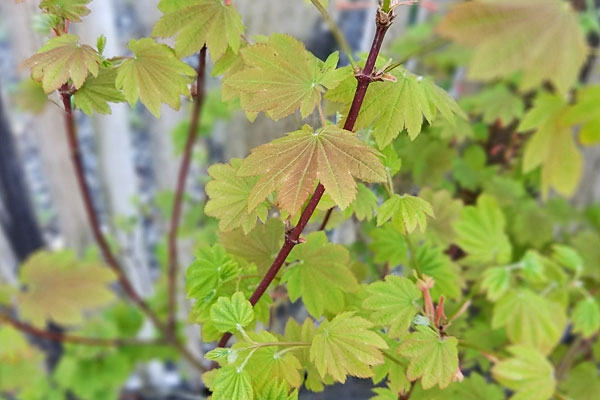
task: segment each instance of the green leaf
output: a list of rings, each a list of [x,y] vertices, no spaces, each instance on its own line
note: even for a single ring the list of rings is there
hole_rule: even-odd
[[[461,289],[463,284],[460,275],[460,270],[444,252],[444,248],[432,246],[431,244],[425,243],[417,249],[414,268],[422,275],[426,275],[434,279],[434,285],[430,290],[431,296],[437,300],[442,295],[448,298],[456,299],[461,297],[462,292]]]
[[[183,58],[198,52],[206,44],[213,60],[219,59],[229,47],[237,54],[241,44],[241,36],[245,30],[240,15],[233,5],[225,5],[222,0],[192,0],[185,2],[174,0],[162,0],[158,7],[165,13],[153,29],[152,36],[165,38],[177,35],[175,50],[178,57]]]
[[[220,245],[216,245],[211,248],[207,246],[198,249],[195,254],[196,258],[186,271],[186,289],[187,297],[202,300],[214,297],[218,289],[221,285],[237,276],[241,270],[238,264],[225,251]]]
[[[598,104],[600,104],[600,85],[592,85],[580,89],[577,93],[577,99],[576,103],[568,108],[564,115],[562,122],[569,125],[582,124],[582,127],[579,133],[580,142],[585,145],[593,145],[600,141],[600,114]]]
[[[82,87],[77,90],[73,97],[75,107],[80,109],[86,114],[91,116],[94,111],[101,114],[111,114],[110,102],[116,103],[126,101],[120,91],[116,89],[115,82],[117,74],[117,70],[113,68],[101,68],[97,77],[88,77]]]
[[[313,191],[317,179],[323,184],[328,194],[342,210],[354,201],[356,194],[356,183],[353,177],[369,182],[383,182],[386,178],[385,169],[378,157],[379,153],[350,132],[330,125],[316,132],[306,124],[302,130],[290,133],[283,137],[253,149],[251,154],[244,160],[238,172],[239,176],[251,176],[262,175],[250,193],[248,200],[248,209],[252,210],[274,191],[278,190],[277,203],[284,209],[293,215],[298,213],[306,200]]]
[[[280,249],[284,239],[284,225],[281,220],[274,218],[270,218],[266,223],[257,225],[252,231],[245,235],[241,229],[219,234],[219,238],[222,244],[230,254],[240,257],[251,263],[255,263],[259,273],[264,275],[274,260]]]
[[[377,211],[377,226],[381,226],[391,218],[391,223],[397,230],[406,234],[412,233],[418,225],[421,232],[423,232],[427,225],[427,216],[434,217],[433,210],[430,204],[426,201],[416,196],[404,195],[401,196],[396,194],[382,204]]]
[[[242,292],[237,292],[230,298],[224,297],[220,297],[217,301],[211,308],[210,312],[212,321],[217,329],[223,332],[231,332],[233,333],[250,324],[254,318],[254,312],[251,304],[245,297]]]
[[[310,348],[302,346],[294,351],[294,354],[300,362],[302,366],[306,371],[306,377],[304,385],[307,389],[316,392],[324,391],[323,383],[332,384],[333,382],[329,376],[326,377],[322,380],[317,369],[310,359]],[[316,332],[316,328],[311,318],[306,318],[301,327],[292,317],[286,322],[284,337],[286,341],[295,342],[308,342],[312,343]]]
[[[234,366],[228,366],[218,370],[218,372],[214,380],[212,400],[229,400],[233,399],[246,400],[252,400],[254,399],[251,381],[248,372],[241,370]]]
[[[82,21],[81,17],[87,16],[90,12],[90,9],[86,5],[92,1],[90,0],[44,0],[40,2],[39,8],[51,14],[72,22],[80,22]]]
[[[600,378],[598,374],[598,370],[595,364],[591,362],[582,362],[569,371],[567,379],[561,385],[563,391],[567,394],[569,399],[578,400],[586,400],[600,398]]]
[[[188,77],[196,76],[196,72],[186,64],[180,61],[174,54],[171,48],[147,38],[139,40],[131,40],[128,45],[129,50],[133,51],[134,57],[126,60],[119,66],[116,81],[117,89],[123,89],[124,96],[128,103],[133,107],[138,99],[143,103],[154,116],[160,117],[161,103],[165,103],[177,111],[181,105],[181,95],[189,96],[188,83],[192,80]]]
[[[291,393],[288,394],[288,387],[286,383],[282,381],[272,380],[260,391],[260,393],[256,395],[256,400],[298,400],[298,393],[296,389]]]
[[[26,338],[18,331],[10,326],[0,325],[0,342],[2,345],[0,348],[0,390],[5,391],[12,391],[27,388],[37,376],[43,376],[43,353],[28,343]]]
[[[409,359],[409,366],[407,372],[407,377],[412,381],[421,378],[422,388],[427,389],[437,385],[442,389],[448,386],[451,382],[453,377],[458,370],[458,349],[457,351],[458,340],[453,337],[439,337],[437,333],[428,327],[422,326],[416,326],[417,331],[410,334],[404,342],[402,342],[398,350],[401,355]]]
[[[574,272],[579,272],[583,270],[584,261],[580,255],[576,250],[571,247],[564,245],[556,244],[551,247],[553,252],[552,257],[561,265],[569,269]]]
[[[306,243],[295,247],[288,257],[287,262],[298,261],[285,271],[281,281],[286,282],[290,299],[295,302],[300,296],[309,313],[316,318],[321,317],[326,310],[335,313],[342,310],[344,305],[344,292],[356,292],[359,288],[358,282],[350,269],[350,255],[344,246],[329,243],[324,231],[310,233],[306,238]]]
[[[593,297],[587,297],[577,303],[572,314],[573,328],[573,333],[581,333],[583,337],[587,338],[592,336],[600,330],[600,307]]]
[[[44,46],[39,49],[37,53],[24,62],[24,66],[31,68],[31,75],[33,80],[42,83],[43,88],[46,93],[50,93],[58,89],[65,84],[71,79],[73,86],[77,89],[81,88],[89,74],[97,77],[99,70],[100,58],[97,52],[91,47],[87,45],[78,45],[79,37],[75,35],[67,34],[50,39]]]
[[[35,114],[39,114],[43,112],[48,102],[48,96],[44,91],[41,84],[29,78],[27,78],[20,81],[16,92],[12,97],[12,99],[21,111],[27,111]]]
[[[272,34],[268,43],[261,43],[246,47],[241,52],[246,68],[226,78],[224,82],[225,86],[240,92],[250,94],[246,101],[242,100],[242,108],[248,112],[268,112],[269,116],[276,120],[291,114],[300,107],[301,114],[304,119],[310,114],[321,100],[321,94],[326,88],[330,89],[336,86],[340,80],[339,76],[345,69],[335,70],[339,54],[335,53],[324,63],[306,50],[303,44],[290,36],[281,34]]]
[[[456,5],[439,26],[438,30],[441,34],[475,50],[469,66],[469,78],[474,79],[493,80],[497,78],[508,77],[518,70],[522,72],[520,87],[525,91],[538,87],[546,80],[551,81],[561,94],[565,94],[577,80],[580,69],[585,61],[588,50],[585,38],[579,24],[577,14],[561,0],[530,0],[516,1],[475,1]]]
[[[492,373],[495,379],[502,384],[515,392],[510,400],[543,400],[550,399],[553,395],[556,384],[554,377],[554,370],[552,366],[544,356],[544,355],[532,348],[524,346],[512,346],[508,349],[513,355],[513,357],[495,364],[492,369]]]
[[[441,190],[435,192],[428,188],[425,188],[418,193],[420,198],[430,203],[435,217],[428,222],[426,233],[433,241],[436,244],[442,246],[448,246],[455,241],[456,233],[453,224],[459,219],[463,204],[460,199],[454,199],[449,191],[445,190]]]
[[[503,400],[505,397],[502,388],[497,385],[490,383],[488,383],[484,377],[475,372],[471,372],[470,376],[462,382],[453,384],[450,389],[452,392],[451,400]]]
[[[566,326],[566,316],[563,307],[539,295],[528,289],[519,289],[517,290],[510,290],[496,303],[493,311],[492,324],[493,329],[504,327],[510,341],[516,344],[530,346],[547,355],[558,343]]]
[[[388,335],[393,338],[398,338],[407,332],[413,319],[418,312],[420,307],[418,303],[422,296],[420,291],[413,282],[406,278],[397,276],[387,275],[384,282],[376,282],[367,286],[367,290],[369,295],[363,303],[365,309],[373,311],[370,315],[370,319],[379,325],[390,327]]]
[[[394,228],[391,223],[386,223],[379,228],[373,229],[369,234],[374,240],[369,244],[369,248],[374,254],[374,261],[381,263],[389,262],[391,266],[396,266],[405,262],[407,255],[407,246],[405,240],[404,235]]]
[[[480,195],[477,201],[477,205],[465,207],[462,211],[460,220],[455,223],[454,227],[457,233],[457,244],[468,254],[467,258],[468,262],[479,264],[495,263],[500,264],[504,264],[510,261],[512,253],[512,249],[511,244],[505,232],[505,219],[503,214],[495,199],[487,195]]]
[[[534,100],[534,106],[525,116],[518,128],[521,133],[535,129],[534,133],[525,146],[523,158],[523,171],[527,173],[541,166],[542,194],[546,197],[550,187],[554,188],[557,192],[567,197],[571,196],[577,188],[582,174],[583,164],[581,155],[575,143],[570,126],[561,123],[567,109],[567,104],[561,96],[542,93]]]
[[[462,111],[448,93],[434,84],[431,80],[418,77],[399,68],[390,72],[398,80],[394,82],[389,81],[375,82],[370,85],[361,107],[359,115],[355,125],[356,130],[364,129],[373,124],[373,135],[378,147],[382,149],[388,145],[405,129],[413,141],[421,131],[423,116],[430,123],[436,119],[438,112],[451,123],[455,123],[455,115],[466,118]],[[348,109],[353,98],[345,93],[351,93],[346,88],[350,85],[342,83],[339,88],[344,94],[334,92],[325,96],[328,100],[337,102],[341,101],[347,104]]]
[[[514,93],[504,84],[498,84],[491,87],[486,87],[476,94],[464,99],[460,104],[465,108],[469,109],[472,113],[482,115],[482,121],[489,125],[492,125],[499,121],[502,126],[508,126],[515,120],[519,119],[524,115],[525,106],[521,97]]]
[[[248,210],[248,196],[259,178],[238,176],[237,173],[242,163],[241,159],[234,158],[230,160],[230,164],[214,164],[208,169],[208,173],[211,179],[207,184],[205,190],[209,199],[205,207],[205,214],[219,219],[219,227],[220,231],[225,232],[230,231],[241,226],[245,234],[248,234],[256,224],[258,218],[264,223],[267,219],[269,207],[268,202],[263,202],[251,211]]]
[[[46,321],[51,321],[64,325],[82,324],[84,311],[97,308],[105,305],[114,299],[114,293],[107,287],[117,279],[112,270],[97,262],[78,261],[71,252],[65,251],[54,253],[39,251],[26,260],[20,271],[20,282],[27,288],[17,296],[21,317],[38,326],[45,326]]]
[[[487,299],[494,302],[501,298],[506,292],[509,289],[511,280],[511,269],[504,266],[500,267],[489,268],[484,271],[481,286],[481,288],[487,292]]]
[[[480,145],[471,145],[465,149],[461,157],[454,158],[452,161],[453,175],[457,182],[466,189],[476,192],[483,185],[495,176],[498,170],[498,166],[487,166],[487,156],[485,151]]]
[[[360,222],[365,220],[369,221],[373,218],[375,209],[377,208],[377,197],[375,193],[367,187],[361,183],[358,183],[357,188],[357,194],[355,199],[346,210],[346,216],[350,217],[353,213]]]
[[[381,350],[389,347],[380,336],[368,329],[373,327],[372,323],[363,318],[354,316],[352,312],[345,312],[337,315],[331,322],[325,319],[317,330],[310,349],[310,358],[315,364],[322,379],[327,374],[331,375],[336,382],[345,382],[347,374],[363,378],[374,376],[370,366],[383,363],[383,357]]]

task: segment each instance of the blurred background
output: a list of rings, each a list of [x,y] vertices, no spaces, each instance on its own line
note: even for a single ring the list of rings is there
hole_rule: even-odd
[[[17,5],[11,0],[2,0],[0,4],[0,278],[9,283],[17,282],[18,265],[39,248],[73,249],[80,254],[96,251],[74,175],[63,125],[63,117],[58,98],[51,97],[49,102],[27,91],[28,70],[20,66],[49,38],[49,33],[39,13],[38,2],[29,0]],[[153,288],[165,256],[165,236],[178,167],[188,125],[189,104],[185,104],[179,112],[163,106],[160,119],[156,119],[142,106],[131,109],[126,103],[112,106],[112,115],[90,117],[80,112],[76,114],[87,182],[92,191],[95,208],[105,232],[118,247],[127,272],[137,291],[149,299],[156,294]],[[214,230],[197,228],[215,221],[205,221],[202,214],[207,166],[236,157],[245,157],[252,148],[297,128],[300,118],[297,114],[274,123],[262,115],[251,125],[239,109],[221,101],[218,78],[209,78],[207,85],[209,90],[201,121],[200,131],[187,188],[187,210],[182,223],[182,268],[191,262],[194,247],[214,235]],[[422,0],[419,5],[399,8],[396,21],[384,44],[387,54],[405,62],[407,69],[418,74],[438,74],[442,84],[456,99],[471,90],[474,84],[466,80],[463,54],[458,51],[437,53],[437,71],[421,60],[425,50],[435,48],[434,26],[451,1]],[[327,25],[317,10],[305,0],[234,0],[250,36],[278,32],[290,34],[304,42],[309,50],[322,59],[339,48]],[[125,55],[130,38],[148,37],[161,14],[157,7],[159,0],[94,0],[88,5],[92,12],[82,23],[72,25],[72,32],[81,36],[82,42],[93,44],[101,34],[107,37],[106,55]],[[189,376],[194,374],[156,360],[139,368],[128,378],[122,399],[173,399],[202,398]],[[368,50],[373,36],[376,0],[331,1],[328,9],[357,55]],[[584,148],[585,161],[583,182],[572,200],[573,204],[591,204],[600,201],[600,147]],[[368,399],[372,382],[356,380],[349,385],[336,387],[323,394],[300,394],[302,399]],[[42,341],[51,365],[56,363],[62,351],[59,344]],[[596,59],[592,56],[585,80],[589,82],[599,82]],[[452,168],[452,160],[438,159],[441,168]],[[587,8],[591,5],[585,1],[571,1],[575,7]],[[190,326],[186,334],[198,338],[198,328]],[[339,242],[347,232],[339,228],[334,234]],[[597,36],[590,33],[590,45],[597,46]],[[192,56],[187,62],[194,67],[197,60]]]

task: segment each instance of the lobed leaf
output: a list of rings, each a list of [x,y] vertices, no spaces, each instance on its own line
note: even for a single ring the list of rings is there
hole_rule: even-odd
[[[81,17],[87,16],[90,12],[90,10],[87,6],[92,0],[44,0],[39,3],[39,8],[49,13],[66,20],[73,22],[82,22]]]
[[[251,154],[243,161],[238,171],[239,176],[261,176],[249,195],[248,202],[248,211],[253,210],[269,196],[273,191],[278,190],[277,201],[282,208],[293,215],[297,214],[313,190],[317,180],[321,182],[329,195],[341,209],[346,208],[355,199],[357,187],[353,177],[369,182],[381,182],[386,180],[385,168],[378,157],[378,152],[362,142],[352,133],[333,126],[328,126],[316,132],[306,124],[302,130],[290,133],[283,137],[253,149]]]
[[[97,77],[88,77],[82,86],[75,93],[73,97],[74,101],[74,106],[80,109],[86,114],[91,116],[93,112],[104,114],[111,114],[111,109],[109,103],[123,102],[125,99],[120,91],[116,89],[115,81],[117,74],[117,70],[113,68],[101,68]]]
[[[254,398],[252,385],[248,372],[241,370],[234,366],[229,366],[219,369],[214,379],[212,400],[229,400],[233,399],[244,400],[253,400]]]
[[[396,194],[382,204],[377,211],[377,226],[380,226],[390,219],[393,227],[405,234],[409,234],[413,232],[417,225],[422,233],[427,225],[427,216],[434,217],[433,210],[430,204],[426,201],[416,196],[404,195],[401,196]]]
[[[580,300],[576,305],[573,311],[572,317],[573,325],[573,333],[582,333],[582,336],[588,338],[592,336],[600,330],[600,307],[597,301],[592,297],[587,297],[587,298]]]
[[[231,332],[233,333],[250,324],[254,319],[254,312],[251,303],[247,300],[242,292],[237,292],[230,298],[224,297],[220,297],[214,305],[211,308],[210,312],[212,321],[217,329],[222,332]]]

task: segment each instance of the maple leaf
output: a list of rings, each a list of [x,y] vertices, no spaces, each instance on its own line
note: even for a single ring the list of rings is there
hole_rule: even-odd
[[[579,301],[574,308],[572,316],[573,326],[573,333],[581,333],[583,337],[590,337],[600,330],[600,307],[598,302],[591,296]]]
[[[403,356],[409,359],[409,366],[407,372],[407,376],[412,382],[421,377],[422,388],[426,389],[431,388],[436,385],[443,389],[451,383],[452,379],[458,368],[458,349],[457,351],[458,340],[453,337],[439,337],[437,333],[430,328],[425,326],[416,326],[416,332],[411,333],[405,341],[403,341],[397,351]]]
[[[552,365],[543,355],[534,349],[526,346],[512,346],[508,348],[513,357],[499,362],[493,366],[492,373],[495,379],[502,384],[515,392],[511,399],[516,400],[543,400],[550,399],[553,395],[556,384],[554,376],[554,369]]]
[[[336,86],[348,69],[336,70],[339,54],[334,52],[324,63],[306,50],[303,44],[290,36],[282,34],[272,34],[268,43],[260,43],[244,48],[241,52],[246,68],[227,77],[224,81],[224,86],[251,95],[242,104],[243,110],[251,112],[267,112],[270,117],[276,120],[291,114],[299,107],[303,118],[311,114],[315,107],[321,100],[321,94],[325,88],[330,89]]]
[[[94,309],[105,305],[114,299],[114,294],[107,286],[116,280],[115,274],[108,268],[98,263],[78,261],[71,252],[50,253],[45,251],[39,251],[26,260],[21,269],[20,276],[22,284],[26,285],[26,290],[18,295],[19,309],[23,318],[29,320],[36,326],[44,326],[47,320],[64,325],[80,324],[83,320],[82,314],[84,310]]]
[[[370,295],[363,301],[363,307],[372,311],[370,318],[379,325],[390,325],[389,336],[393,338],[397,338],[406,333],[413,319],[418,312],[419,306],[417,302],[421,299],[422,295],[420,291],[413,282],[403,277],[389,275],[385,277],[385,282],[376,282],[371,284],[366,288]]]
[[[395,194],[380,206],[377,212],[377,226],[381,226],[391,218],[392,226],[401,232],[408,234],[414,231],[418,225],[422,233],[427,225],[427,216],[434,217],[431,205],[426,201],[416,196],[402,195],[402,196]]]
[[[503,264],[510,261],[512,253],[512,246],[505,232],[505,218],[502,211],[493,197],[486,195],[482,195],[478,198],[476,206],[470,206],[463,208],[460,219],[454,223],[454,228],[457,233],[457,243],[464,251],[468,253],[467,262],[478,264],[493,263]]]
[[[297,214],[313,190],[317,179],[323,184],[328,194],[341,209],[345,209],[355,198],[357,188],[353,176],[366,182],[383,182],[386,178],[385,169],[379,158],[376,150],[365,144],[352,133],[333,126],[328,126],[316,132],[306,124],[302,130],[290,133],[283,137],[253,149],[251,154],[244,160],[237,175],[246,176],[262,175],[250,193],[248,200],[248,210],[252,211],[273,191],[278,190],[277,201],[280,206],[293,215]]]
[[[577,14],[561,0],[496,0],[494,1],[473,1],[460,4],[453,8],[437,28],[439,32],[461,44],[474,48],[474,54],[469,67],[469,76],[473,79],[491,80],[508,76],[517,71],[522,71],[521,89],[529,90],[538,86],[545,80],[551,81],[561,93],[565,94],[576,81],[587,54],[586,40],[580,27]]]
[[[235,256],[240,257],[251,263],[255,263],[259,274],[264,274],[268,270],[280,249],[284,239],[284,225],[280,219],[271,218],[264,225],[260,224],[250,231],[247,235],[240,229],[228,232],[223,232],[218,235],[221,243],[229,253]]]
[[[374,376],[370,366],[383,363],[383,356],[380,349],[387,349],[389,345],[377,334],[369,330],[374,324],[363,318],[354,316],[352,312],[345,312],[337,315],[332,321],[324,320],[316,331],[310,350],[310,357],[322,378],[328,373],[336,381],[344,383],[346,379],[346,374],[363,378]]]
[[[189,92],[187,84],[192,80],[187,77],[196,76],[195,70],[179,60],[173,53],[172,49],[165,45],[157,43],[153,39],[144,38],[139,40],[131,40],[127,46],[134,54],[134,58],[125,60],[118,68],[116,83],[117,89],[122,89],[126,100],[133,108],[138,98],[157,119],[160,115],[161,103],[165,103],[177,111],[181,105],[181,95],[189,96]]]
[[[444,247],[435,247],[428,243],[425,243],[417,249],[415,256],[415,268],[421,275],[425,275],[434,279],[434,285],[430,290],[431,296],[437,300],[442,294],[447,298],[455,299],[460,298],[461,294],[462,281],[460,275],[460,270],[444,252]]]
[[[459,218],[463,205],[461,199],[454,199],[449,191],[445,190],[441,190],[435,192],[428,188],[425,188],[419,192],[419,197],[431,204],[435,218],[428,222],[426,234],[437,244],[446,247],[453,243],[456,235],[453,225]]]
[[[369,249],[374,253],[374,261],[382,263],[389,262],[391,266],[396,266],[406,261],[407,251],[407,247],[403,233],[394,228],[391,223],[385,223],[382,227],[374,229],[368,234],[374,239],[369,245]]]
[[[298,400],[298,391],[294,390],[293,392],[288,394],[288,387],[286,383],[282,381],[272,380],[260,391],[255,400]]]
[[[569,371],[568,378],[560,384],[561,386],[568,396],[568,398],[575,400],[586,400],[600,398],[600,378],[595,363],[589,361],[585,361],[578,364]]]
[[[567,323],[563,308],[528,289],[509,290],[495,305],[492,320],[492,329],[503,327],[512,343],[530,346],[545,354],[550,353],[560,340]]]
[[[217,329],[222,332],[235,332],[248,325],[254,320],[254,313],[251,303],[247,300],[242,292],[236,292],[231,298],[225,297],[220,297],[217,301],[211,308],[210,312],[212,321]]]
[[[45,0],[40,3],[39,8],[46,11],[51,14],[72,22],[82,22],[81,17],[87,16],[90,12],[90,9],[86,5],[92,1],[90,0]]]
[[[405,128],[413,141],[421,131],[423,118],[430,122],[436,120],[438,111],[450,124],[455,124],[455,115],[466,119],[466,116],[450,95],[433,83],[430,79],[419,77],[398,68],[390,73],[396,78],[396,82],[388,81],[374,82],[370,85],[362,105],[353,130],[365,129],[373,123],[373,129],[372,133],[378,147],[382,149],[389,145]],[[325,97],[331,101],[345,103],[349,109],[353,93],[348,87],[356,87],[356,82],[352,83],[340,83],[339,88],[327,93]],[[349,78],[343,82],[350,82]]]
[[[214,164],[208,169],[208,173],[211,179],[207,184],[205,190],[209,199],[204,208],[206,215],[219,219],[219,229],[223,232],[230,231],[239,227],[243,228],[244,233],[248,234],[256,224],[258,218],[264,223],[267,219],[269,206],[268,202],[263,202],[251,211],[248,210],[248,196],[258,179],[254,177],[243,177],[236,175],[242,163],[241,159],[234,158],[230,160],[230,164]]]
[[[126,101],[120,91],[116,89],[115,82],[117,71],[113,68],[101,68],[97,77],[88,77],[82,86],[74,93],[74,105],[85,113],[91,116],[94,111],[101,114],[111,114],[111,110],[109,102],[121,102]]]
[[[545,198],[550,187],[565,196],[571,196],[576,189],[583,172],[583,164],[582,157],[575,143],[571,128],[563,123],[562,119],[568,109],[565,101],[561,96],[542,93],[534,100],[534,106],[523,118],[518,128],[518,132],[525,132],[535,129],[534,133],[525,146],[523,158],[523,172],[529,172],[541,165],[542,193]]]
[[[216,377],[214,378],[212,399],[217,400],[229,400],[233,399],[242,400],[253,400],[253,390],[249,374],[244,370],[239,369],[232,365],[219,369],[216,373]]]
[[[499,121],[503,126],[507,126],[513,121],[522,117],[525,109],[525,105],[522,98],[513,92],[504,84],[498,84],[491,87],[487,87],[478,93],[462,100],[461,105],[463,108],[470,109],[473,113],[482,115],[482,119],[486,124],[491,125]]]
[[[225,5],[222,0],[190,0],[186,2],[175,0],[162,0],[159,4],[159,8],[163,11],[164,15],[157,23],[152,33],[153,36],[165,38],[177,35],[175,47],[176,54],[182,58],[198,52],[205,45],[205,43],[214,61],[220,58],[229,46],[237,55],[241,42],[241,36],[244,31],[241,16],[233,5]]]
[[[322,316],[325,310],[332,312],[339,312],[344,306],[344,292],[356,292],[359,288],[355,277],[349,268],[350,262],[350,256],[345,247],[328,242],[325,233],[321,231],[309,234],[306,238],[306,243],[293,249],[289,256],[288,261],[300,261],[285,271],[282,281],[287,283],[287,287],[291,301],[295,301],[301,296],[308,311],[313,317],[318,318]]]
[[[303,367],[306,371],[306,378],[304,384],[307,389],[316,392],[324,391],[323,381],[327,384],[331,384],[334,382],[328,376],[322,381],[318,371],[314,365],[310,360],[310,348],[302,346],[295,350],[294,354],[300,362]],[[284,335],[285,340],[292,342],[308,342],[312,343],[316,330],[315,326],[311,318],[306,318],[301,326],[291,317],[286,323]]]
[[[237,262],[219,245],[211,247],[201,247],[195,251],[195,259],[186,271],[186,289],[187,297],[202,300],[215,295],[220,286],[237,276],[241,270]]]
[[[81,88],[89,74],[97,77],[99,70],[100,58],[96,50],[87,45],[78,45],[79,39],[76,35],[67,34],[50,39],[46,44],[39,49],[37,53],[24,62],[24,66],[31,68],[32,79],[42,83],[43,88],[46,93],[50,93],[58,89],[70,79],[76,89]]]

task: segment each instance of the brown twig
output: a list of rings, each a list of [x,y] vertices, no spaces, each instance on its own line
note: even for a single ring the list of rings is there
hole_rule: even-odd
[[[4,313],[0,313],[0,321],[13,327],[23,332],[40,338],[58,342],[66,342],[84,345],[116,347],[129,346],[140,346],[164,344],[165,340],[145,340],[133,338],[115,338],[111,339],[103,338],[96,338],[65,334],[66,333],[47,331],[14,319]]]
[[[167,327],[170,335],[175,335],[176,317],[176,290],[178,266],[177,235],[180,221],[186,184],[192,157],[194,145],[196,141],[199,122],[205,95],[206,46],[204,46],[199,54],[199,62],[195,89],[193,92],[194,107],[193,105],[192,115],[182,160],[179,170],[168,237],[168,316]]]
[[[100,228],[100,224],[93,207],[93,203],[90,192],[85,181],[83,164],[77,141],[77,133],[74,118],[71,100],[72,93],[69,87],[65,83],[60,91],[65,111],[64,114],[67,136],[72,160],[78,184],[88,219],[90,223],[93,235],[107,264],[115,273],[124,291],[129,297],[150,319],[155,326],[180,353],[186,359],[196,368],[202,372],[206,369],[201,362],[194,357],[177,338],[169,334],[167,327],[158,317],[145,301],[139,296],[126,276],[121,266],[117,260]]]
[[[380,10],[377,15],[377,27],[375,35],[364,69],[355,73],[358,83],[352,104],[344,125],[344,129],[352,131],[356,121],[369,84],[375,80],[373,73],[375,69],[375,63],[378,55],[385,35],[393,19],[393,15],[382,13]],[[308,204],[301,215],[297,225],[286,235],[284,244],[267,272],[250,298],[251,305],[255,305],[265,292],[270,284],[273,280],[284,263],[291,250],[299,243],[299,237],[313,214],[325,190],[324,186],[319,183]],[[219,342],[218,347],[225,347],[232,334],[227,332]]]
[[[319,231],[321,231],[325,230],[331,216],[334,209],[333,207],[328,209],[321,224],[319,228]]]

